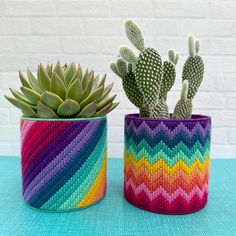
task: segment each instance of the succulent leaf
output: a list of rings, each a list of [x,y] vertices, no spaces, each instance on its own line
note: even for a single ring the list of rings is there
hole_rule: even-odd
[[[42,90],[39,85],[37,80],[30,70],[29,71],[29,67],[27,70],[27,74],[29,82],[30,82],[31,86],[34,90],[40,94],[42,93]]]
[[[19,76],[22,86],[27,88],[31,89],[32,87],[25,77],[21,71],[19,71]]]
[[[117,95],[114,95],[110,97],[108,96],[106,96],[102,101],[101,99],[97,105],[97,110],[99,110],[106,106],[106,105],[110,103],[114,100]]]
[[[104,88],[102,95],[98,101],[102,100],[103,99],[109,94],[113,87],[114,83],[114,82],[110,84]]]
[[[52,64],[48,64],[46,68],[46,70],[50,78],[52,76],[52,72],[53,66]]]
[[[120,103],[112,103],[112,105],[106,114],[110,112],[116,108],[119,104]]]
[[[66,84],[67,86],[69,85],[71,80],[76,76],[77,76],[77,72],[76,67],[74,63],[71,63],[68,68],[66,72],[65,79],[66,80]]]
[[[88,118],[94,116],[94,115],[96,112],[96,103],[94,102],[89,103],[91,104],[86,105],[83,109],[83,110],[76,116],[80,118],[83,117]]]
[[[103,86],[101,86],[101,87],[95,90],[85,99],[80,103],[81,109],[82,109],[88,105],[89,104],[93,102],[93,101],[97,102],[96,99],[99,100],[99,97],[102,96],[103,90]]]
[[[99,87],[105,84],[106,78],[106,73],[99,82],[97,87]]]
[[[112,106],[112,102],[111,102],[107,104],[101,109],[97,112],[95,114],[96,117],[102,116],[106,115],[111,108]]]
[[[19,101],[20,108],[23,114],[23,116],[27,117],[31,117],[35,118],[38,117],[37,113],[36,113],[32,107],[33,106],[31,106],[24,102],[20,100]]]
[[[95,76],[93,85],[92,90],[92,91],[98,88],[98,86],[99,88],[98,83],[100,83],[99,80],[99,75]]]
[[[43,104],[42,102],[38,101],[37,105],[37,109],[38,115],[42,118],[58,118],[57,114],[49,107]],[[30,115],[29,117],[31,117]]]
[[[69,87],[67,91],[66,98],[69,98],[79,102],[81,101],[81,99],[83,91],[81,81],[77,78]]]
[[[65,73],[62,66],[61,65],[59,61],[58,61],[55,67],[54,68],[53,73],[55,73],[60,77],[62,82],[65,84],[66,84],[65,81]],[[52,75],[53,77],[53,74]]]
[[[89,73],[90,73],[87,68],[86,70],[83,77],[82,82],[82,88],[85,89],[88,83],[89,79]]]
[[[58,108],[61,103],[63,103],[63,100],[57,95],[48,91],[45,91],[41,96],[41,102],[49,107],[55,111],[57,111]]]
[[[51,92],[56,94],[63,100],[65,99],[66,95],[66,88],[62,80],[57,74],[58,73],[53,72],[51,80],[50,88],[49,92],[50,90]]]
[[[58,108],[57,113],[59,116],[66,117],[71,117],[75,115],[79,112],[80,108],[79,103],[75,101],[70,99],[66,99],[66,101],[61,104]]]
[[[25,103],[30,104],[28,105],[33,105],[32,102],[29,101],[23,94],[19,92],[14,89],[10,89],[10,90],[15,98],[20,100],[24,102]]]
[[[79,63],[78,68],[78,72],[77,70],[78,77],[81,81],[83,77],[83,73],[81,65]]]
[[[92,90],[92,88],[94,80],[94,72],[92,72],[92,73],[86,87],[85,88],[83,92],[81,100],[83,101],[84,99],[88,97]]]
[[[25,97],[34,105],[37,105],[37,101],[40,100],[41,97],[40,94],[39,94],[33,90],[26,87],[22,87],[20,88]]]
[[[39,85],[42,90],[49,90],[50,88],[50,78],[48,74],[42,64],[40,64],[38,70],[38,77]]]
[[[5,95],[5,98],[12,104],[16,107],[20,109],[21,109],[20,104],[18,99],[10,97]]]

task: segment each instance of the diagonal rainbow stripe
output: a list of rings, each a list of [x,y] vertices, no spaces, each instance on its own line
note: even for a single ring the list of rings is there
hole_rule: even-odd
[[[210,156],[211,118],[205,116],[193,115],[191,120],[171,120],[149,119],[141,118],[136,115],[127,115],[125,118],[125,141],[124,164],[124,190],[125,198],[132,204],[142,209],[158,213],[173,214],[184,214],[194,212],[200,210],[206,205],[208,196],[208,188]]]
[[[106,192],[106,174],[107,152],[107,122],[105,117],[103,118],[58,120],[28,119],[21,118],[21,154],[22,174],[23,192],[24,200],[32,207],[44,210],[55,211],[64,211],[73,210],[91,205],[102,199]]]

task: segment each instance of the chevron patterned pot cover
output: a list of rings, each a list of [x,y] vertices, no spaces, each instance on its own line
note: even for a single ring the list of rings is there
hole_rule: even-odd
[[[142,118],[135,114],[125,116],[125,139],[124,172],[124,193],[125,197],[130,203],[139,208],[157,213],[170,214],[185,214],[194,212],[204,208],[207,202],[208,194],[208,190],[210,142],[211,133],[211,118],[206,116],[197,115],[193,115],[192,119],[184,120],[174,120],[170,119],[164,120],[158,119]]]
[[[106,192],[107,139],[106,141],[107,131],[107,125],[106,116],[101,118],[81,119],[38,119],[22,118],[20,127],[21,133],[21,156],[23,196],[26,203],[33,208],[50,211],[70,211],[89,206],[97,202],[102,199]]]

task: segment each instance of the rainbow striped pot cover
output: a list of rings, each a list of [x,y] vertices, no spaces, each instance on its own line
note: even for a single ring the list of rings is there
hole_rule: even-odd
[[[136,114],[132,114],[125,117],[125,139],[124,172],[124,193],[125,197],[130,203],[139,208],[157,213],[170,214],[185,214],[195,212],[205,207],[208,197],[208,190],[209,168],[210,160],[209,160],[211,129],[211,118],[206,116],[197,115],[193,115],[192,119],[184,120],[174,120],[170,119],[166,120],[145,118],[141,118]]]
[[[20,127],[21,133],[21,157],[22,173],[23,195],[25,202],[31,207],[43,210],[52,211],[70,211],[89,206],[97,202],[102,199],[106,192],[106,176],[107,154],[107,143],[106,139],[107,133],[107,121],[105,116],[101,118],[81,119],[28,119],[22,118]]]

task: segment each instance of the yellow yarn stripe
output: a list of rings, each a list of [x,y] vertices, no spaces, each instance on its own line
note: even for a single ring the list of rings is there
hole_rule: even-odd
[[[83,207],[88,206],[94,203],[95,198],[96,200],[97,194],[98,193],[99,193],[101,189],[99,188],[101,188],[104,181],[105,173],[106,175],[107,158],[107,152],[106,155],[100,171],[95,181],[88,192],[87,193],[83,198],[80,203],[76,206],[76,208],[80,208]]]
[[[158,160],[155,164],[151,165],[146,159],[144,156],[139,160],[137,161],[131,153],[128,157],[125,157],[125,163],[126,168],[129,164],[134,168],[137,170],[141,168],[145,168],[150,174],[153,174],[159,170],[163,170],[170,176],[174,175],[177,171],[181,169],[182,170],[189,176],[194,172],[195,168],[197,168],[203,173],[205,172],[206,168],[208,168],[210,164],[210,162],[209,157],[206,157],[206,161],[202,164],[200,160],[196,159],[191,166],[186,165],[184,161],[180,160],[173,165],[174,166],[170,166],[162,159]]]

